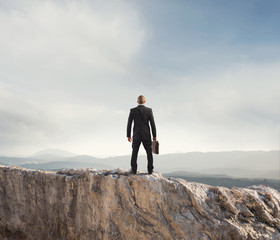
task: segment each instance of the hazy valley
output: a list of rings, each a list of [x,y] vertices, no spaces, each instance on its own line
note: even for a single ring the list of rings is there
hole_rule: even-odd
[[[266,185],[274,188],[280,191],[279,162],[279,151],[233,151],[231,152],[210,152],[204,153],[200,152],[178,153],[162,155],[154,155],[155,172],[162,172],[165,176],[182,178],[191,181],[199,182],[215,186],[234,187],[232,186],[243,187],[258,184]],[[103,158],[99,158],[87,155],[78,155],[65,151],[54,149],[47,149],[36,153],[29,157],[10,157],[0,156],[0,164],[14,166],[18,166],[29,169],[50,170],[72,169],[80,168],[109,169],[114,169],[119,168],[126,169],[130,169],[130,155]],[[138,158],[139,171],[146,172],[146,164],[147,160],[145,155],[140,155]]]

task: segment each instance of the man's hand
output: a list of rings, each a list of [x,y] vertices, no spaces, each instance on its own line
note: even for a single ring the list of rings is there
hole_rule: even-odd
[[[157,138],[155,137],[153,137],[153,141],[157,141]]]
[[[128,137],[128,141],[131,142],[132,138],[131,140],[131,137]]]

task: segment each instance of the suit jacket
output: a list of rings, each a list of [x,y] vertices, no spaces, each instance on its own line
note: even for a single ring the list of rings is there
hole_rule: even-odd
[[[150,135],[150,128],[149,124],[150,122],[153,137],[156,137],[156,128],[154,119],[152,109],[147,107],[143,105],[138,105],[137,107],[130,109],[130,113],[128,118],[127,129],[127,137],[131,137],[131,131],[132,121],[134,121],[133,134],[134,135],[138,133],[139,132],[146,133]],[[137,110],[139,114],[139,117],[137,116]],[[139,118],[140,116],[140,120]]]

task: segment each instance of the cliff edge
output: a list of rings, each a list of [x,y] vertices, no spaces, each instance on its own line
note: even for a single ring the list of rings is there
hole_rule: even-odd
[[[0,166],[0,239],[28,239],[32,240],[45,239],[68,239],[127,240],[188,239],[192,240],[225,239],[280,239],[280,193],[272,188],[261,186],[253,186],[246,188],[237,188],[229,189],[222,187],[212,187],[208,185],[172,178],[165,178],[159,172],[151,175],[143,174],[132,175],[120,169],[110,171],[106,170],[100,171],[92,169],[63,170],[56,172],[50,172],[24,169],[16,167]]]

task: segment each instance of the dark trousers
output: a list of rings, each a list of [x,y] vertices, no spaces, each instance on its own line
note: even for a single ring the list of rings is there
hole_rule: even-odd
[[[137,170],[137,159],[139,148],[142,142],[147,154],[148,165],[147,166],[148,171],[152,171],[154,168],[153,164],[152,145],[150,134],[146,134],[139,132],[141,133],[138,133],[133,136],[132,147],[131,165],[132,171],[136,172]]]

